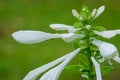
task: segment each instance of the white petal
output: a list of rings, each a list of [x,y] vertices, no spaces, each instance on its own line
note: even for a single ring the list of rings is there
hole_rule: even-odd
[[[39,75],[47,70],[52,67],[56,65],[66,59],[70,54],[68,54],[64,56],[51,62],[40,67],[31,71],[27,74],[23,80],[35,80]]]
[[[118,56],[116,56],[112,59],[114,60],[119,63],[120,63],[120,57]]]
[[[70,42],[78,38],[83,38],[85,36],[81,34],[69,33],[68,34],[64,34],[62,35],[62,39],[66,42]]]
[[[97,31],[94,31],[95,34],[101,36],[105,38],[108,38],[109,39],[113,37],[117,34],[114,30],[109,30],[111,31],[105,31],[101,32]]]
[[[72,59],[79,53],[80,49],[79,47],[78,49],[77,49],[74,51],[70,53],[68,54],[70,54],[61,64],[54,68],[50,70],[41,77],[40,80],[58,80],[59,77],[61,73],[65,67],[71,60]]]
[[[101,76],[100,66],[96,60],[93,58],[95,57],[91,57],[91,59],[95,67],[96,74],[97,80],[102,80],[102,74]]]
[[[73,16],[77,18],[79,18],[79,16],[78,12],[74,9],[72,11]]]
[[[55,38],[59,38],[62,36],[59,34],[53,34],[47,33],[40,31],[24,30],[23,32],[22,30],[20,31],[14,32],[12,35],[13,38],[17,41],[21,43],[28,44],[36,43],[40,42],[51,39]]]
[[[105,10],[105,6],[100,6],[102,7],[98,8],[98,10],[94,18],[94,19],[101,15],[104,11]]]
[[[96,17],[95,16],[97,12],[97,9],[93,9],[92,14],[91,12],[92,17]]]

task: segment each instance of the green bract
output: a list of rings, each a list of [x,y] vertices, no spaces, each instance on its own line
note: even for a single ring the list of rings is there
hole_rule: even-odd
[[[92,17],[91,13],[88,7],[84,5],[83,4],[82,10],[81,8],[80,14],[84,21],[87,21],[91,19]]]

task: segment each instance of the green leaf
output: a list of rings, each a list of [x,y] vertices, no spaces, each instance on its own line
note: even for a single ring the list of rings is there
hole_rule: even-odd
[[[101,71],[102,75],[108,74],[112,72],[114,69],[115,71],[115,67],[109,66],[103,66],[102,68],[101,66]],[[95,72],[91,73],[94,75],[95,75]]]
[[[73,43],[74,48],[76,49],[80,47],[78,39],[77,41],[76,39]]]
[[[106,30],[105,29],[103,26],[95,26],[94,28],[93,26],[93,30],[96,30],[101,32]]]
[[[81,22],[75,22],[74,25],[75,28],[79,28],[83,27],[83,23]]]
[[[71,72],[75,72],[79,73],[80,71],[81,66],[79,65],[72,65],[68,66],[64,69],[71,71]]]
[[[78,60],[80,60],[80,64],[84,66],[86,68],[88,68],[87,64],[81,59]]]
[[[64,69],[67,70],[68,70],[72,72],[77,72],[78,73],[83,72],[87,72],[88,70],[89,69],[85,69],[87,68],[82,65],[69,65],[71,66],[68,66]]]
[[[81,11],[80,14],[85,21],[86,21],[92,18],[91,12],[90,11],[88,7],[84,5],[83,6]]]
[[[101,67],[102,76],[103,75],[110,73],[114,70],[115,70],[115,67],[109,66],[103,66],[105,67]]]

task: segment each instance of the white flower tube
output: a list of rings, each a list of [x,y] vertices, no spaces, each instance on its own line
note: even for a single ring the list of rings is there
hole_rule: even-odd
[[[47,70],[52,67],[65,60],[70,54],[68,54],[64,56],[53,61],[40,67],[38,67],[38,68],[31,71],[27,74],[23,80],[35,80],[39,75]]]
[[[64,34],[62,35],[62,39],[66,42],[70,42],[78,38],[83,38],[85,36],[83,34],[79,34],[71,33],[67,33],[69,34]]]
[[[58,80],[59,77],[61,73],[65,67],[71,60],[72,59],[79,53],[80,49],[79,47],[78,49],[77,49],[74,51],[70,53],[68,54],[70,54],[61,64],[54,68],[45,73],[40,79],[41,80]]]
[[[97,12],[95,10],[92,12],[92,16],[94,13],[95,15],[93,19],[94,19],[100,16],[104,11],[105,10],[105,6],[101,6],[100,8],[98,8]],[[96,12],[96,13],[95,12]]]
[[[103,37],[106,38],[110,39],[111,38],[117,35],[118,34],[120,34],[120,29],[118,30],[110,30],[101,32],[97,31],[94,31],[95,34]]]
[[[60,38],[62,36],[59,34],[52,34],[40,31],[24,30],[22,30],[20,31],[14,32],[12,35],[13,38],[17,41],[21,43],[28,44],[36,43],[41,42],[47,40],[56,38]]]
[[[95,57],[91,57],[91,59],[95,67],[96,74],[97,80],[102,80],[102,74],[101,76],[100,66],[96,60],[93,58]]]
[[[97,41],[96,39],[92,41],[92,44],[98,47],[100,52],[101,56],[104,57],[104,58],[110,60],[108,59],[112,59],[120,63],[120,60],[118,51],[116,47],[112,44],[98,40]]]
[[[48,25],[51,26],[49,27],[55,30],[68,30],[68,32],[75,32],[81,29],[79,28],[74,28],[74,26],[67,25],[63,24],[52,24]]]

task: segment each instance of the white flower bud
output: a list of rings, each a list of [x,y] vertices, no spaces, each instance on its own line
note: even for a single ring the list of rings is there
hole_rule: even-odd
[[[42,76],[39,80],[58,80],[59,77],[61,73],[67,64],[79,53],[80,49],[80,48],[76,49],[75,51],[71,52],[69,56],[60,64],[54,68],[51,69]]]
[[[102,74],[101,76],[100,66],[97,61],[96,61],[94,57],[91,57],[91,59],[95,67],[95,70],[97,79],[95,80],[102,80]]]
[[[80,15],[74,8],[72,11],[73,16],[80,20],[83,20],[82,16],[80,16]]]
[[[93,9],[93,11],[91,13],[92,17],[96,17],[95,16],[97,12],[97,9]]]
[[[69,33],[68,34],[64,34],[62,35],[62,39],[66,42],[70,42],[78,38],[83,38],[85,36],[81,34]]]
[[[63,24],[52,24],[48,25],[51,26],[49,27],[55,30],[68,30],[69,28],[73,28],[73,26],[71,26]]]
[[[77,18],[79,18],[79,16],[78,12],[74,9],[72,11],[73,16]]]
[[[117,48],[112,44],[100,41],[101,40],[94,40],[93,39],[92,44],[98,47],[100,52],[101,56],[104,57],[104,58],[110,60],[108,59],[112,59],[120,63],[119,53],[118,52]]]
[[[117,48],[112,44],[103,42],[100,46],[99,48],[101,55],[102,56],[106,58],[111,59],[116,56],[117,50]]]
[[[95,13],[96,11],[97,10],[93,10],[92,15],[93,17],[94,13],[95,15],[93,19],[97,18],[98,17],[104,12],[105,8],[105,6],[100,6],[102,7],[98,8],[97,13]]]
[[[75,32],[81,29],[79,28],[75,28],[72,26],[67,25],[63,24],[51,24],[50,27],[55,30],[68,30],[68,32]]]
[[[106,38],[110,39],[111,38],[117,35],[118,34],[120,34],[120,30],[109,30],[107,31],[100,32],[98,31],[94,31],[95,34],[103,37]]]
[[[53,61],[46,64],[35,69],[31,71],[25,76],[23,80],[34,80],[41,74],[47,70],[58,64],[66,59],[70,54],[68,54],[66,55],[61,57]]]
[[[60,38],[62,36],[59,34],[53,34],[47,33],[40,31],[24,30],[23,32],[22,30],[20,31],[14,32],[12,35],[13,38],[17,41],[21,43],[28,44],[36,43],[44,41],[50,39],[56,38]]]

